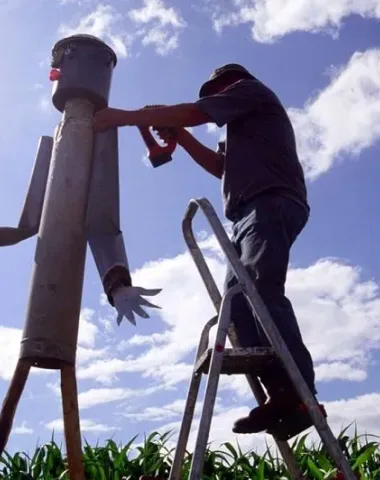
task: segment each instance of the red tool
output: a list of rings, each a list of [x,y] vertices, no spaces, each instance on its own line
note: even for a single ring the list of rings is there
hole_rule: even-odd
[[[160,166],[171,161],[172,159],[172,155],[177,145],[177,143],[173,134],[173,139],[168,142],[167,145],[160,145],[155,139],[151,132],[149,127],[138,127],[145,144],[146,144],[148,151],[148,157],[153,167],[155,168]],[[168,131],[170,131],[174,130],[169,128]]]

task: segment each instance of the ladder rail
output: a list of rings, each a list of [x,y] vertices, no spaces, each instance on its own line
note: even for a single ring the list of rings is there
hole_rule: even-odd
[[[189,204],[182,223],[185,240],[204,281],[211,298],[216,300],[219,308],[220,304],[220,297],[216,293],[217,287],[208,268],[205,270],[204,265],[205,261],[196,242],[192,229],[192,221],[199,208],[206,217],[235,275],[239,282],[249,304],[260,323],[275,352],[280,359],[290,378],[294,387],[307,407],[310,416],[317,431],[324,442],[329,453],[347,480],[355,480],[356,478],[346,458],[340,448],[337,440],[334,436],[316,401],[299,370],[299,369],[281,336],[253,282],[238,256],[226,233],[224,228],[210,202],[205,198],[190,200]],[[209,284],[211,276],[212,282]]]
[[[209,333],[212,327],[218,323],[218,316],[216,316],[207,322],[202,331],[196,355],[194,366],[186,400],[184,411],[172,465],[170,471],[169,480],[180,480],[181,468],[184,458],[187,444],[191,428],[191,424],[193,419],[196,403],[198,396],[202,376],[201,372],[196,372],[195,370],[196,362],[207,349],[209,342]]]
[[[199,422],[199,427],[190,470],[189,480],[199,480],[202,474],[204,463],[204,453],[206,449],[214,410],[217,392],[221,370],[225,345],[230,321],[231,301],[234,295],[241,289],[238,283],[228,290],[222,301],[218,317],[217,330],[211,357],[202,411]]]

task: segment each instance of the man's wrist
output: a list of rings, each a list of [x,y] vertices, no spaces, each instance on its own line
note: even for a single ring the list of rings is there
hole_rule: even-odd
[[[180,128],[178,131],[177,142],[180,146],[184,147],[189,139],[193,138],[192,137],[191,133],[184,128]]]

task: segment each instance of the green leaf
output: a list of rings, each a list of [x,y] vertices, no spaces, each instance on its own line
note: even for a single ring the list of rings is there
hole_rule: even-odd
[[[313,461],[309,458],[307,461],[307,464],[311,473],[312,473],[313,477],[317,479],[318,480],[323,480],[324,475],[323,474]]]
[[[378,448],[378,445],[374,443],[367,445],[365,451],[358,456],[355,461],[352,467],[353,470],[357,469],[360,466],[368,460]]]

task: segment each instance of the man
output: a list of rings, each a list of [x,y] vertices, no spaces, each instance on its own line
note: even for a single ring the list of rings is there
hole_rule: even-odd
[[[275,94],[243,67],[237,64],[228,64],[214,71],[209,80],[202,85],[199,94],[200,99],[193,103],[153,107],[132,111],[106,109],[97,113],[94,122],[95,129],[99,131],[115,126],[152,126],[166,139],[165,127],[175,127],[178,142],[198,164],[211,174],[222,180],[225,216],[234,223],[232,240],[241,260],[250,274],[259,292],[311,391],[315,394],[313,363],[309,352],[305,346],[290,302],[284,293],[290,248],[308,220],[309,209],[303,171],[298,159],[294,131],[284,108]],[[248,416],[236,421],[232,430],[236,433],[253,433],[273,428],[278,419],[293,415],[299,406],[300,401],[285,371],[279,363],[275,362],[259,374],[270,398],[267,403],[252,410]],[[232,306],[232,317],[241,347],[270,345],[258,321],[253,320],[243,294],[235,296]],[[196,140],[184,127],[196,126],[212,122],[219,127],[226,125],[226,142],[220,142],[216,153]],[[226,276],[225,289],[230,287],[237,281],[229,268]]]

